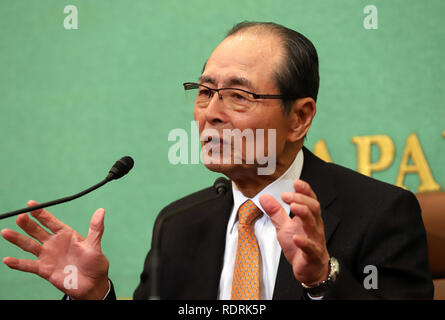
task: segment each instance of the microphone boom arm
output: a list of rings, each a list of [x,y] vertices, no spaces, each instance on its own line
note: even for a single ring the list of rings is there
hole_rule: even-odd
[[[66,197],[40,204],[30,207],[28,207],[17,210],[0,215],[0,220],[6,218],[23,213],[32,211],[47,207],[53,206],[62,203],[70,201],[76,199],[93,191],[102,186],[111,180],[107,177],[102,181],[95,185],[79,193]]]
[[[134,160],[129,156],[125,156],[116,162],[110,170],[106,178],[97,184],[79,193],[66,197],[44,203],[10,212],[5,213],[0,215],[0,220],[6,218],[23,213],[32,211],[70,201],[76,199],[93,191],[97,189],[105,184],[109,181],[119,179],[124,176],[133,168],[134,164]]]

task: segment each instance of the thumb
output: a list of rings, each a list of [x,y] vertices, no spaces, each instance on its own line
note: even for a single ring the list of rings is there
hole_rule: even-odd
[[[99,250],[101,250],[101,240],[104,230],[104,220],[105,210],[102,208],[96,210],[91,219],[88,234],[86,240],[86,241],[90,246],[95,248]]]
[[[268,194],[263,194],[265,195],[261,195],[259,200],[262,207],[267,214],[270,218],[274,226],[278,229],[282,228],[282,227],[290,218],[289,216],[278,201],[275,198]]]

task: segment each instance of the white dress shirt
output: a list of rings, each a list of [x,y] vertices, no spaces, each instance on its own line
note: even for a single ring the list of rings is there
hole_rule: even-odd
[[[250,198],[243,195],[234,182],[232,182],[232,187],[234,200],[234,204],[230,218],[227,226],[226,239],[223,267],[219,286],[218,299],[223,300],[230,300],[234,267],[237,249],[238,235],[238,209],[246,200],[250,199],[259,208],[263,211],[264,215],[255,222],[254,228],[260,251],[260,299],[265,300],[272,300],[273,293],[281,252],[281,248],[277,239],[276,230],[269,217],[260,205],[259,199],[262,194],[269,194],[275,198],[288,213],[290,208],[288,204],[284,203],[281,198],[282,192],[294,192],[293,182],[300,177],[303,164],[303,153],[301,149],[292,164],[283,175],[267,186],[254,197]]]

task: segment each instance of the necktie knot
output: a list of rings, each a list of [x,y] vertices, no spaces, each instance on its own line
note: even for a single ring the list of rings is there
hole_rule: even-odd
[[[262,216],[262,211],[250,200],[245,201],[240,207],[238,211],[238,214],[239,224],[244,226],[248,226],[252,225],[253,221]]]

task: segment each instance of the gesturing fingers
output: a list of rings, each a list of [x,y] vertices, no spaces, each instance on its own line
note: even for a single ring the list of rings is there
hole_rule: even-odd
[[[283,201],[289,204],[295,203],[307,206],[310,211],[314,214],[316,215],[320,215],[321,213],[320,203],[315,199],[309,196],[300,193],[284,192],[283,191],[282,196]]]
[[[29,218],[27,214],[22,214],[17,217],[16,222],[19,227],[29,235],[36,239],[41,243],[46,242],[44,241],[48,240],[51,236],[52,235],[45,230],[37,223],[33,220]]]
[[[319,273],[322,275],[315,278],[324,279],[327,277],[327,271],[325,266],[327,266],[329,262],[329,254],[324,246],[320,243],[304,236],[300,235],[294,235],[292,239],[294,243],[304,254],[306,256],[307,262],[313,266],[319,266],[312,270],[319,269]],[[308,284],[314,281],[312,276],[308,278],[301,278],[300,281]]]
[[[309,238],[316,241],[324,242],[324,231],[323,220],[321,214],[321,206],[314,192],[309,184],[301,180],[296,180],[294,183],[295,192],[282,192],[282,200],[290,205],[290,209],[293,214],[298,217],[304,231]]]
[[[70,229],[70,228],[59,220],[53,215],[49,212],[44,209],[37,209],[39,210],[32,211],[30,212],[33,217],[35,218],[43,225],[53,232],[56,233],[64,229]],[[28,207],[30,207],[39,204],[35,201],[31,200],[28,203]]]
[[[317,227],[323,224],[321,213],[320,205],[318,201],[312,198],[302,194],[297,193],[283,192],[282,197],[283,201],[289,204],[291,212],[296,216],[300,218],[302,222],[302,226],[305,231],[310,234],[317,230]]]
[[[309,184],[306,182],[302,180],[296,179],[293,184],[294,186],[295,192],[303,194],[317,200],[317,196],[316,195]]]
[[[314,256],[316,251],[317,247],[314,241],[313,241],[307,237],[302,235],[294,235],[292,241],[293,239],[294,244],[302,250],[306,255],[310,256]]]
[[[308,208],[307,206],[294,203],[291,203],[290,208],[291,212],[296,216],[300,218],[301,224],[303,229],[307,235],[313,235],[317,227],[317,221],[313,214],[312,213]]]
[[[3,261],[8,267],[25,272],[29,272],[31,273],[38,274],[39,269],[37,261],[26,259],[19,259],[11,257],[4,257]]]
[[[73,232],[78,240],[81,241],[85,239],[78,233],[67,225],[62,222],[49,212],[44,209],[38,209],[40,210],[30,211],[31,215],[39,221],[42,225],[46,227],[50,230],[55,233],[62,231],[66,231]],[[28,203],[28,207],[30,207],[39,204],[35,201],[31,200]]]
[[[39,256],[41,248],[41,245],[34,240],[30,238],[20,234],[15,231],[7,229],[3,229],[1,232],[3,238],[19,247],[23,250],[27,252],[31,253],[37,257]]]

